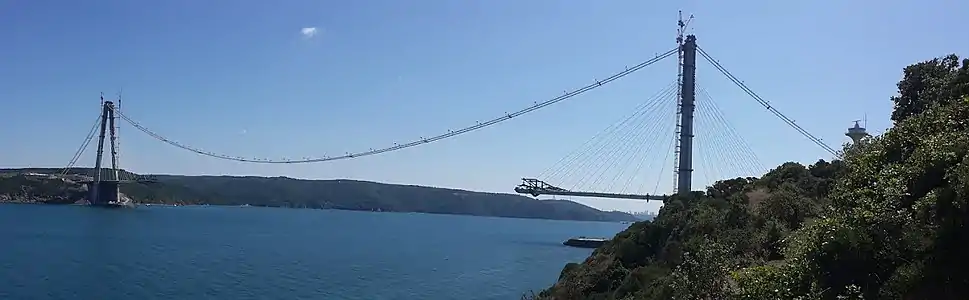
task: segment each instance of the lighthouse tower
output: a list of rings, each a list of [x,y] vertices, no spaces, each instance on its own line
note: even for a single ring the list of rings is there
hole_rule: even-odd
[[[865,137],[869,136],[865,128],[860,126],[859,123],[862,120],[855,120],[854,127],[849,128],[845,134],[847,136],[851,138],[854,144],[858,143]]]

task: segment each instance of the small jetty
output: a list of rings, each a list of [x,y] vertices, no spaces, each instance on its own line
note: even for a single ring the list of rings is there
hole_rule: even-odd
[[[563,241],[563,245],[574,247],[583,248],[597,248],[601,246],[606,243],[609,239],[599,238],[578,237],[576,238],[571,238],[564,242]]]

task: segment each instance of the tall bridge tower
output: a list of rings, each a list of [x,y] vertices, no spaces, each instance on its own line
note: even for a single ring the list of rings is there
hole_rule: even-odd
[[[692,189],[693,155],[693,131],[695,104],[695,90],[696,56],[697,52],[696,37],[693,35],[687,35],[685,40],[680,47],[682,55],[681,71],[682,75],[679,96],[679,125],[678,150],[677,183],[676,187],[677,193],[684,195],[690,193]]]
[[[679,90],[677,92],[677,102],[678,108],[675,127],[676,131],[673,170],[673,185],[674,193],[686,194],[690,192],[692,187],[692,147],[695,101],[696,40],[694,35],[685,36],[689,25],[693,18],[691,14],[685,21],[681,10],[679,14],[676,42],[678,49],[678,65],[677,82]]]
[[[694,122],[696,87],[696,60],[699,50],[697,46],[695,35],[685,35],[686,29],[693,17],[692,15],[684,21],[681,11],[678,23],[677,39],[677,47],[668,52],[670,56],[675,50],[678,54],[677,94],[676,101],[678,106],[676,120],[675,144],[673,168],[674,192],[680,195],[686,195],[692,192],[693,156]],[[662,201],[670,195],[633,194],[597,192],[570,190],[555,186],[535,178],[522,178],[522,183],[514,189],[517,193],[530,195],[536,197],[540,195],[552,195],[642,200],[653,200]]]
[[[100,206],[122,206],[128,204],[120,198],[119,186],[118,155],[117,143],[115,105],[113,101],[104,101],[102,97],[99,137],[94,170],[94,176],[93,180],[89,185],[89,190],[90,194],[89,199],[91,205]],[[109,144],[111,155],[111,165],[109,169],[102,168],[102,164],[106,135],[108,135]]]

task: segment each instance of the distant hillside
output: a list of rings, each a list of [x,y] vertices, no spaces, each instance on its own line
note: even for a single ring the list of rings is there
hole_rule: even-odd
[[[604,212],[575,202],[559,200],[537,200],[518,195],[476,192],[461,190],[405,185],[398,185],[352,180],[305,180],[282,177],[152,175],[155,183],[130,183],[122,186],[122,193],[141,203],[239,205],[278,207],[343,209],[348,210],[371,210],[507,217],[595,221],[636,221],[632,215],[619,212]],[[59,180],[10,175],[20,173],[50,173],[60,171],[56,169],[35,168],[31,169],[0,169],[0,201],[13,202],[27,202],[23,187],[37,192],[28,197],[34,199],[56,199],[56,203],[71,202],[79,197],[79,186],[72,186]],[[92,169],[74,169],[72,173],[88,175],[93,174]],[[64,185],[63,192],[51,186]]]
[[[655,213],[649,212],[644,212],[640,213],[636,213],[631,215],[640,220],[646,221],[650,221],[654,219],[655,219],[656,215]]]

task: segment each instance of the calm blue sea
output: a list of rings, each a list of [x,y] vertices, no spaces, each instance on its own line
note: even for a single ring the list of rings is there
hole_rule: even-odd
[[[396,213],[380,213],[319,210],[225,207],[142,207],[131,210],[109,210],[78,206],[0,205],[0,299],[231,299],[352,299],[369,300],[392,299],[518,299],[524,291],[543,289],[554,282],[565,263],[583,261],[592,250],[564,247],[560,242],[575,235],[610,237],[625,228],[624,224]]]

